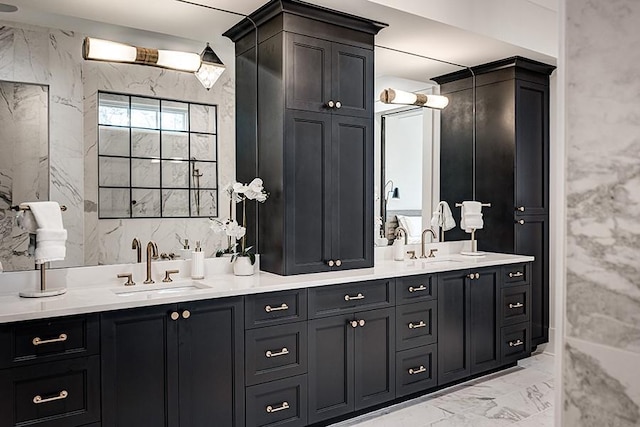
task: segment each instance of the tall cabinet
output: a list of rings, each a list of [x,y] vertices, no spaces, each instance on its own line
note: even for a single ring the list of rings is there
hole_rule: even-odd
[[[477,234],[479,250],[530,255],[536,257],[531,270],[531,300],[532,346],[548,342],[549,312],[549,76],[556,67],[520,57],[514,57],[472,68],[475,74],[476,108],[476,134],[475,147],[473,140],[473,79],[467,70],[433,78],[440,85],[441,93],[450,98],[450,106],[441,112],[441,199],[452,204],[466,200],[489,202],[493,205],[484,210],[484,229]],[[449,239],[468,239],[469,235],[458,229],[448,232]]]
[[[260,224],[257,237],[262,270],[284,275],[373,266],[373,55],[374,37],[384,24],[292,0],[273,0],[249,16],[258,29],[247,18],[223,34],[236,43],[237,117],[236,149],[237,153],[236,172],[238,180],[246,182],[259,175],[271,195],[267,203],[259,206],[257,213],[249,211],[249,229],[255,233],[255,220]]]

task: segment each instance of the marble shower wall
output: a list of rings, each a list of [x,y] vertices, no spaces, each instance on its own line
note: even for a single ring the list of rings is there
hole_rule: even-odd
[[[0,21],[0,80],[49,85],[49,138],[50,156],[49,199],[67,206],[68,210],[64,213],[64,224],[68,231],[67,256],[65,261],[52,263],[54,267],[84,265],[83,215],[84,183],[84,149],[82,127],[83,107],[81,51],[78,47],[82,40],[80,36],[70,31],[57,30]]]
[[[567,244],[566,327],[563,353],[564,413],[563,426],[640,426],[640,288],[640,101],[640,59],[638,23],[640,19],[640,2],[632,0],[594,1],[566,0],[566,117],[567,181]]]
[[[182,219],[98,219],[97,204],[98,190],[97,157],[97,91],[106,91],[218,105],[218,169],[220,187],[235,178],[235,87],[233,66],[229,67],[211,90],[207,91],[192,74],[136,65],[93,62],[84,62],[83,74],[85,101],[84,117],[85,149],[85,225],[86,265],[134,262],[135,252],[130,249],[132,240],[135,236],[145,243],[150,240],[156,241],[161,252],[178,252],[180,239],[189,239],[192,249],[196,240],[201,240],[207,257],[227,244],[221,236],[211,233],[208,220],[200,218]],[[221,218],[228,218],[229,206],[226,194],[219,189],[218,213]]]

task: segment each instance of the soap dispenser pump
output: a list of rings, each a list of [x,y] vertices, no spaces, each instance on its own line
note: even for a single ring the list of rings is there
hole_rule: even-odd
[[[183,260],[186,260],[191,259],[191,252],[192,252],[189,245],[189,240],[185,238],[184,243],[180,242],[183,246],[183,247],[180,251],[180,255]]]

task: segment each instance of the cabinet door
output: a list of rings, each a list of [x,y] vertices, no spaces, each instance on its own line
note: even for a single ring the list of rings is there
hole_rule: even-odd
[[[516,80],[516,166],[515,170],[516,186],[515,205],[516,213],[531,214],[548,214],[549,164],[549,90],[548,86],[525,81]]]
[[[285,270],[285,274],[295,274],[324,271],[329,269],[327,263],[331,254],[331,222],[330,217],[331,201],[331,177],[328,169],[331,159],[331,115],[289,110],[286,115],[285,144],[285,185],[286,215]]]
[[[331,198],[330,203],[332,210],[332,259],[341,263],[340,269],[373,267],[373,137],[371,120],[351,117],[334,116],[332,127]]]
[[[476,272],[479,276],[470,281],[470,331],[471,341],[470,345],[471,359],[471,375],[498,367],[500,360],[499,334],[500,296],[500,268],[496,269],[484,269],[477,271],[471,270],[472,274]]]
[[[332,95],[334,102],[339,103],[332,111],[335,114],[368,118],[373,116],[374,75],[373,56],[373,50],[336,43],[332,43]]]
[[[309,321],[308,327],[309,337],[309,346],[308,359],[309,367],[308,382],[309,390],[308,394],[309,420],[310,424],[352,412],[354,408],[354,371],[354,342],[353,338],[355,330],[350,323],[354,318],[353,314],[341,316],[336,316]]]
[[[355,409],[358,410],[395,399],[395,308],[388,308],[363,312],[354,314],[359,326],[355,330],[355,371]]]
[[[179,340],[179,426],[190,427],[210,425],[213,419],[217,425],[244,427],[244,378],[243,325],[242,298],[233,298],[224,300],[184,303],[179,306],[180,319],[177,323]]]
[[[286,53],[285,75],[286,108],[317,112],[328,111],[327,103],[332,100],[331,87],[331,75],[332,43],[324,40],[287,32],[285,33]]]
[[[178,365],[177,342],[177,322],[170,319],[170,314],[178,309],[174,304],[156,307],[110,312],[101,315],[102,391],[102,426],[178,426],[178,386],[177,369],[170,369]]]
[[[522,216],[514,223],[516,240],[515,250],[516,254],[534,256],[535,258],[531,265],[530,275],[531,287],[531,329],[530,334],[533,346],[548,342],[549,314],[549,276],[548,255],[549,247],[548,238],[549,234],[548,227],[548,218],[542,214],[533,216]]]
[[[452,382],[470,375],[470,356],[469,305],[470,301],[468,271],[458,271],[449,273],[438,274],[438,385]]]

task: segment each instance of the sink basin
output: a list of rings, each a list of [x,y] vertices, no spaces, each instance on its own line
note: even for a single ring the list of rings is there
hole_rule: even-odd
[[[145,295],[150,296],[157,296],[168,295],[192,292],[198,290],[210,288],[208,286],[198,282],[185,281],[174,283],[164,284],[137,285],[132,287],[112,289],[112,290],[116,295],[121,297]]]

